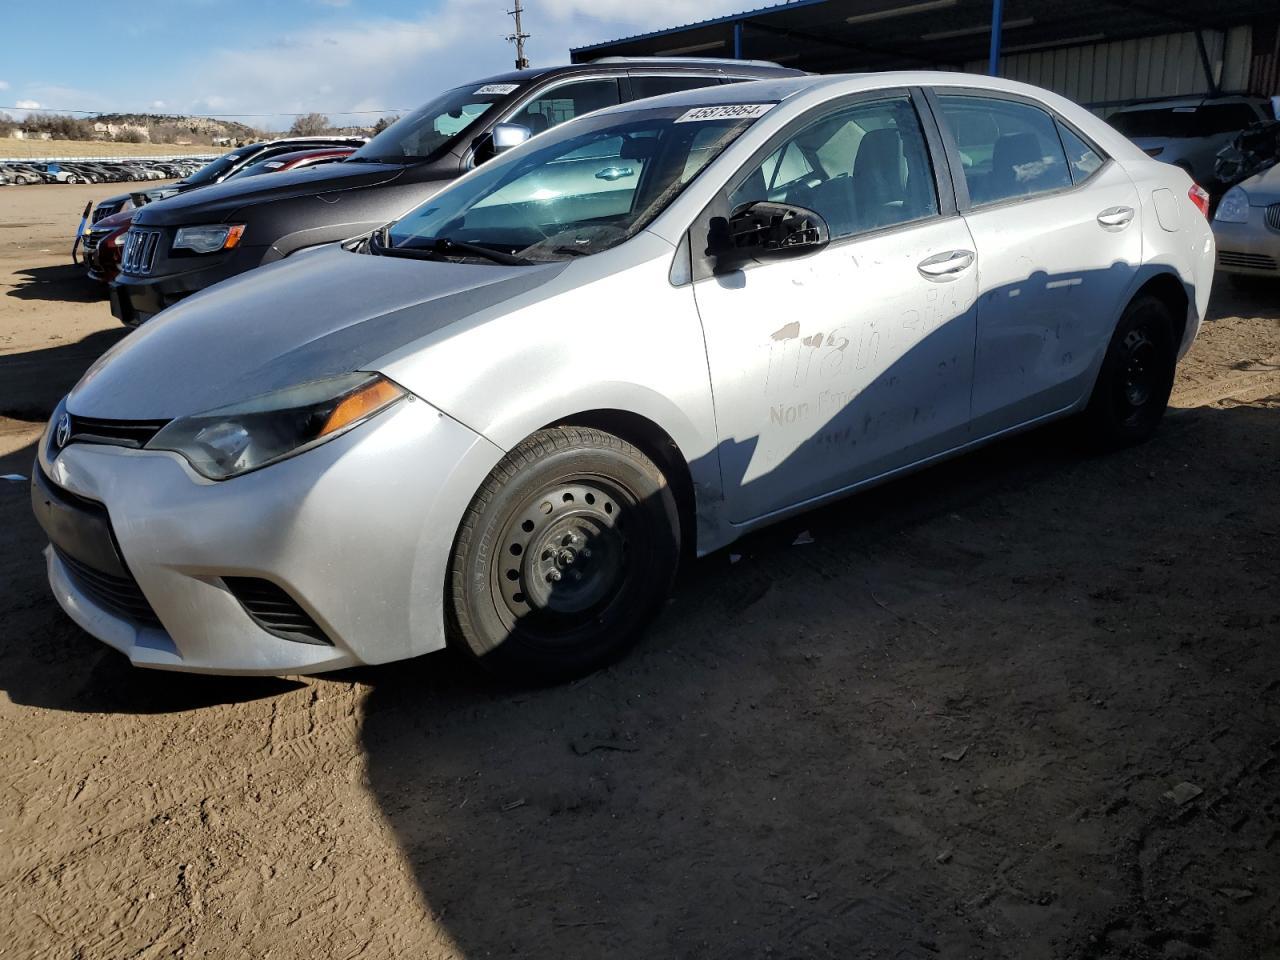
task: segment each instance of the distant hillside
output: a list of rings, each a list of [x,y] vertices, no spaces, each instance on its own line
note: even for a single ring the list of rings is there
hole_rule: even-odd
[[[237,140],[252,140],[261,138],[261,132],[250,126],[236,121],[178,115],[112,113],[86,118],[91,122],[117,126],[146,128],[154,131],[160,128],[174,128],[200,137],[227,137]]]

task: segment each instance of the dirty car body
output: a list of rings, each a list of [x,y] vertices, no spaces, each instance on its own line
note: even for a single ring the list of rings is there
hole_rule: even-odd
[[[682,550],[703,555],[760,526],[1033,425],[1083,412],[1103,418],[1152,394],[1162,413],[1174,367],[1203,318],[1213,269],[1213,238],[1184,172],[1156,162],[1069,100],[1013,82],[948,73],[791,78],[675,94],[578,118],[484,165],[384,229],[256,270],[184,301],[127,337],[90,369],[52,417],[33,471],[33,504],[52,541],[46,557],[54,595],[76,622],[144,667],[227,673],[311,672],[420,655],[459,639],[484,661],[529,640],[521,664],[554,674],[564,643],[594,643],[567,670],[596,665],[655,610]]]

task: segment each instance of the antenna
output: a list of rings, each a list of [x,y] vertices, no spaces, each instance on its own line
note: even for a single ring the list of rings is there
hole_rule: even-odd
[[[530,34],[524,32],[522,21],[523,8],[522,0],[514,0],[514,9],[507,12],[515,19],[515,32],[505,38],[509,42],[516,43],[516,59],[515,63],[516,69],[525,69],[529,68],[529,62],[524,53],[524,41],[530,38]]]

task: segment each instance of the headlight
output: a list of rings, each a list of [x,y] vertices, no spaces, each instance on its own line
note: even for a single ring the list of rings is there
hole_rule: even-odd
[[[1214,220],[1231,223],[1244,223],[1248,221],[1249,211],[1249,198],[1247,192],[1238,185],[1228,190],[1219,203]]]
[[[173,250],[184,249],[203,254],[233,248],[238,245],[245,229],[245,225],[209,225],[179,228],[172,246]]]
[[[325,442],[380,412],[407,395],[404,389],[377,374],[356,373],[305,383],[204,413],[174,420],[164,427],[146,444],[147,448],[173,451],[185,457],[196,471],[211,480],[224,480],[261,467]]]

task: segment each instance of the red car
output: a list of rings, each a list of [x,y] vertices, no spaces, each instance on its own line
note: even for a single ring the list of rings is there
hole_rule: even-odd
[[[92,225],[83,235],[82,244],[83,254],[90,278],[109,284],[118,273],[125,236],[132,222],[136,209],[130,205],[130,208],[103,218]]]
[[[355,147],[325,147],[307,149],[271,156],[248,165],[228,179],[233,180],[269,173],[282,172],[299,168],[343,160],[355,152]]]

